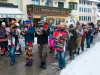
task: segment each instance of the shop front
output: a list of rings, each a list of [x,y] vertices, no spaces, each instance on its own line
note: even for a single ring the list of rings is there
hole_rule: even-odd
[[[3,21],[3,19],[7,19],[7,21],[11,21],[9,20],[12,19],[12,18],[18,20],[22,18],[23,18],[23,13],[19,10],[17,5],[13,5],[12,3],[4,3],[0,2],[0,21]]]
[[[61,22],[62,21],[66,22],[66,20],[71,12],[71,9],[65,8],[51,7],[44,6],[36,5],[27,5],[27,14],[31,14],[31,13],[34,15],[30,15],[33,17],[34,22],[38,23],[37,22],[41,19],[41,16],[46,16],[47,20],[47,22],[54,25]]]

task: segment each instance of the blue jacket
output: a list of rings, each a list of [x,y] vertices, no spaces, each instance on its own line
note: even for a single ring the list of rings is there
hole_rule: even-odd
[[[25,38],[25,42],[34,42],[34,39],[35,27],[31,26],[28,30],[24,36]]]
[[[86,40],[87,39],[91,38],[92,30],[91,29],[87,32],[86,36]]]

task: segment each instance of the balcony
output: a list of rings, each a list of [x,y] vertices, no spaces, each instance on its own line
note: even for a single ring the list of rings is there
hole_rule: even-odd
[[[44,6],[36,5],[30,4],[32,5],[27,5],[27,13],[33,13],[35,15],[40,15],[53,16],[64,16],[64,17],[69,15],[71,13],[71,9],[67,8],[62,8],[54,7]]]

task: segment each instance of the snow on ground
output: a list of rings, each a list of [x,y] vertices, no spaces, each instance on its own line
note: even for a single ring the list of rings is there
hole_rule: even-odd
[[[98,42],[90,49],[89,49],[85,52],[79,56],[74,59],[76,60],[74,60],[70,63],[67,65],[65,69],[61,71],[60,75],[100,75],[100,42]]]

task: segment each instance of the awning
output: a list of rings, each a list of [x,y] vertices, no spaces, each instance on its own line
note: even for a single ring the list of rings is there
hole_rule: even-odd
[[[0,18],[22,18],[22,17],[24,14],[17,8],[0,8]]]

